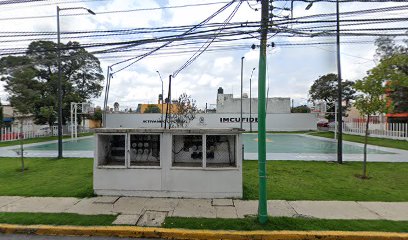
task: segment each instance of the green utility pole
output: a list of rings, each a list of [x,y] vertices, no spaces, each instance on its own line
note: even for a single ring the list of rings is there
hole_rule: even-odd
[[[339,0],[337,0],[336,3],[336,17],[337,21],[336,38],[336,43],[337,49],[336,53],[337,59],[338,81],[338,90],[337,95],[338,93],[337,110],[337,123],[338,127],[337,128],[338,133],[337,134],[338,139],[337,140],[337,160],[339,164],[343,164],[342,155],[343,151],[342,144],[342,130],[343,126],[342,115],[343,110],[342,109],[342,83],[341,66],[340,45],[340,32],[339,11]]]
[[[266,177],[266,100],[265,102],[266,94],[265,88],[266,84],[266,52],[267,38],[269,19],[269,0],[262,0],[261,25],[261,34],[260,51],[259,62],[258,85],[258,96],[259,100],[258,105],[258,158],[259,192],[258,219],[260,223],[266,223],[268,218],[267,209]]]

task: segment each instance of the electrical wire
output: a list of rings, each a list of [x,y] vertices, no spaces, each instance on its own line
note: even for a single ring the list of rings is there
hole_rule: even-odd
[[[214,41],[225,28],[225,25],[221,27],[220,28],[218,32],[214,34],[214,38],[213,36],[212,39],[207,40],[207,42],[203,44],[197,52],[193,54],[193,56],[188,59],[186,63],[183,64],[180,68],[173,72],[172,76],[175,77],[177,76],[179,72],[186,68],[194,62],[201,54],[205,52],[208,48]],[[224,22],[226,24],[230,22],[231,20],[235,15],[242,3],[243,2],[239,2],[232,12],[227,18]]]
[[[200,3],[192,4],[178,5],[172,6],[168,6],[149,8],[144,8],[132,9],[120,10],[104,11],[94,12],[98,15],[108,14],[127,13],[137,12],[144,11],[153,11],[157,10],[174,9],[178,8],[197,7],[224,4],[229,2],[223,1],[221,2]],[[0,18],[0,21],[16,20],[37,19],[55,18],[58,16],[54,15],[44,15],[40,16],[34,16],[14,17]],[[71,14],[67,13],[66,14],[62,14],[60,15],[66,17],[79,16],[84,16],[89,14],[87,13],[73,13]],[[45,1],[43,0],[37,0],[40,1]]]
[[[349,3],[358,2],[367,3],[378,2],[382,3],[399,2],[406,2],[406,0],[293,0],[295,2],[304,2],[308,3],[312,2],[315,3],[320,2],[335,3],[338,1],[340,2],[338,3]],[[276,2],[285,2],[289,0],[287,0],[273,0]]]
[[[26,3],[39,2],[44,1],[48,1],[46,0],[8,0],[6,1],[0,1],[0,5],[18,4]]]
[[[190,33],[194,31],[200,27],[202,25],[208,22],[216,16],[222,12],[235,2],[234,1],[234,0],[227,4],[222,7],[203,21],[191,28],[187,31],[181,35],[176,36],[173,40],[168,41],[164,44],[157,48],[151,51],[141,55],[128,59],[125,61],[121,61],[114,64],[116,65],[130,61],[134,59],[136,59],[136,60],[125,66],[114,72],[113,74],[117,73],[129,67],[135,63],[155,52],[169,45],[181,37]]]
[[[110,78],[115,74],[129,67],[138,61],[156,52],[165,47],[169,46],[174,40],[173,41],[169,41],[162,45],[144,54],[125,60],[116,63],[110,66],[110,67],[136,59],[136,60],[114,72],[110,75]],[[231,5],[232,5],[234,1],[232,1],[222,7],[214,13],[204,20],[195,26],[186,31],[183,35],[177,37],[182,37],[182,36],[190,33],[195,31],[197,29],[202,25],[207,23],[216,16],[220,13],[224,11],[226,9]],[[108,83],[107,83],[105,96],[106,94],[106,98],[105,105],[107,104],[109,94],[110,84],[110,80],[109,82],[109,86]],[[166,120],[167,118],[167,109],[166,111]]]

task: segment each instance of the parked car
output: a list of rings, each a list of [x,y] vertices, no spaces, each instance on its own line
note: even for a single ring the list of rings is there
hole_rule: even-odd
[[[51,133],[50,127],[48,126],[44,127],[41,127],[41,128],[37,130],[36,134],[41,135],[47,135]]]
[[[333,121],[330,122],[326,121],[322,120],[324,121],[320,121],[317,123],[317,127],[320,128],[335,128],[335,122]]]
[[[329,127],[328,124],[330,123],[326,120],[321,120],[317,122],[317,127],[320,128],[325,128]]]

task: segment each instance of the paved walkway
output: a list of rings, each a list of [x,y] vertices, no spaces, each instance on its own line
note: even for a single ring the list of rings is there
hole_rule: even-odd
[[[120,224],[146,226],[160,226],[166,216],[209,218],[242,218],[248,215],[257,215],[258,202],[254,200],[249,201],[228,199],[185,199],[163,198],[117,197],[113,197],[107,196],[81,199],[75,198],[31,197],[24,197],[4,196],[0,198],[0,212],[29,212],[52,213],[74,213],[87,215],[110,214],[114,215],[119,214],[114,224]],[[273,216],[298,217],[328,219],[357,219],[378,220],[382,219],[398,221],[408,221],[408,202],[365,202],[343,201],[298,201],[268,200],[268,215]]]

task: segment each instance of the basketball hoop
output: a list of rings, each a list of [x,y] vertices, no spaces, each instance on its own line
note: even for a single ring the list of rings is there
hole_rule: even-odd
[[[94,112],[94,108],[92,107],[91,103],[85,103],[87,102],[81,103],[71,102],[71,124],[70,122],[71,128],[71,138],[73,139],[78,137],[78,115],[90,114]]]

